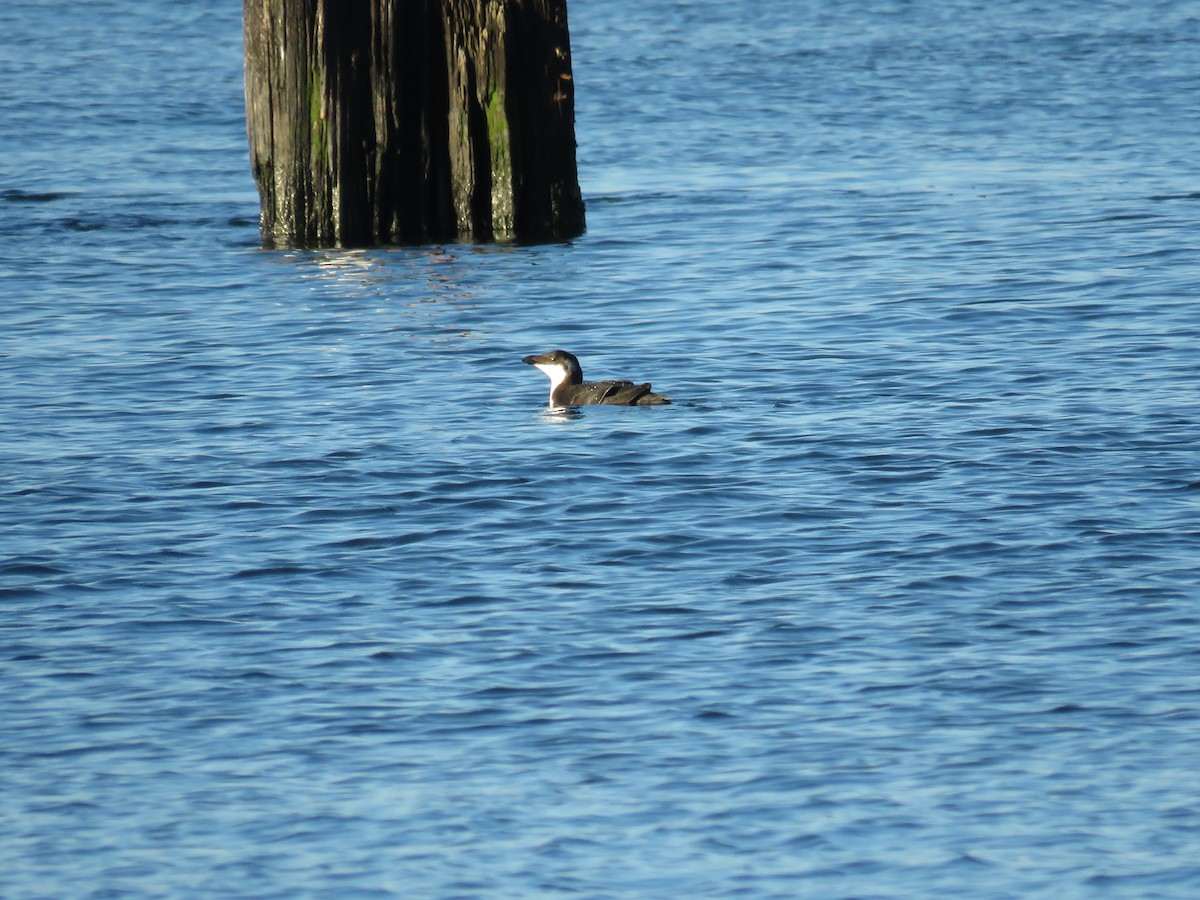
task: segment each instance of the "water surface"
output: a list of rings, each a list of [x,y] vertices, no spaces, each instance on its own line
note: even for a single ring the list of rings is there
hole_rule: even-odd
[[[242,110],[238,4],[19,3],[0,13],[5,116],[0,125],[0,494],[4,507],[0,648],[0,892],[7,896],[311,896],[1184,897],[1200,889],[1200,474],[1197,53],[1200,19],[1191,3],[783,3],[575,2],[570,5],[587,235],[568,244],[533,247],[450,246],[304,253],[259,250]],[[579,355],[589,376],[645,379],[677,398],[672,407],[545,412],[546,380],[519,358],[560,345]]]

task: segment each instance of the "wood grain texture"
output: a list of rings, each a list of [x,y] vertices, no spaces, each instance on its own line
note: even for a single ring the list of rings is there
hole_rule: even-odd
[[[260,192],[262,237],[269,246],[363,246],[436,240],[552,240],[575,236],[584,230],[584,210],[576,170],[573,89],[565,0],[244,0],[247,123],[254,176]]]

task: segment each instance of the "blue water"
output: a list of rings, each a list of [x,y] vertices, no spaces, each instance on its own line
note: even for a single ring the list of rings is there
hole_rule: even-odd
[[[566,245],[421,247],[363,252],[272,252],[260,250],[241,99],[240,3],[20,2],[0,8],[0,557],[0,897],[158,897],[1194,897],[1200,894],[1200,278],[1200,8],[1191,2],[1010,2],[573,0],[570,5],[587,235]],[[588,376],[645,379],[677,399],[670,407],[546,413],[546,380],[520,357],[561,345],[580,356]]]

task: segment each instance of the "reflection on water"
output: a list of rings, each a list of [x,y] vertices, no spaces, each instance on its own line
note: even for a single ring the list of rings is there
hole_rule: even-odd
[[[572,420],[580,418],[584,414],[582,409],[575,407],[547,407],[539,412],[539,421],[548,424],[567,424]]]
[[[459,339],[478,339],[482,334],[471,328],[456,328],[446,325],[477,309],[477,295],[487,292],[487,285],[478,283],[479,271],[462,260],[460,249],[434,246],[426,248],[406,248],[390,250],[345,249],[296,252],[283,254],[288,261],[304,270],[300,277],[313,281],[322,303],[339,303],[348,319],[380,314],[383,307],[394,307],[398,302],[406,311],[403,324],[391,324],[385,330],[389,333],[402,333],[410,337],[435,342]]]

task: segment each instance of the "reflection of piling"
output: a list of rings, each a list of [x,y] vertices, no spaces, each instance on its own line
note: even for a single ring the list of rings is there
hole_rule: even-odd
[[[254,175],[259,188],[263,241],[276,246],[357,246],[435,240],[545,240],[576,236],[584,230],[584,212],[576,171],[572,74],[565,0],[244,0],[247,122]]]

